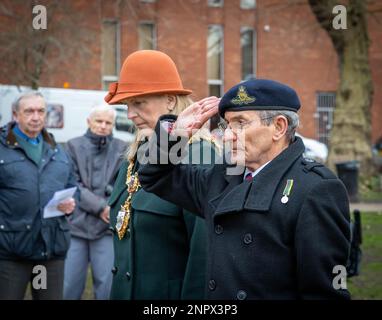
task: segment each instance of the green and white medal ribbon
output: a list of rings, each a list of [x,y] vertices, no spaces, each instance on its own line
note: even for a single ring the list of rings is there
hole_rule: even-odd
[[[294,180],[292,179],[288,179],[285,187],[283,193],[283,198],[282,196],[281,201],[284,205],[285,204],[289,201],[289,196],[292,189]]]

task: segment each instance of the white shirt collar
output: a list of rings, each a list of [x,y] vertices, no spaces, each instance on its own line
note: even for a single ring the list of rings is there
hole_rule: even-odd
[[[255,172],[252,171],[247,168],[246,168],[243,179],[244,180],[248,173],[251,173],[252,174],[252,178],[253,178],[267,165],[271,162],[271,160],[267,162],[257,169],[256,170]]]

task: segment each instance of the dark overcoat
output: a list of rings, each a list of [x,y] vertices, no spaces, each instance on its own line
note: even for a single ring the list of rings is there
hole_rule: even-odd
[[[109,200],[111,227],[114,231],[113,239],[115,260],[113,270],[113,279],[110,299],[154,300],[204,299],[205,291],[206,247],[206,238],[205,221],[176,205],[160,198],[154,194],[146,191],[141,188],[132,196],[132,211],[128,231],[120,241],[115,231],[117,215],[128,195],[126,188],[126,176],[128,165],[126,160],[120,168],[113,192]],[[205,142],[195,143],[203,150]],[[133,173],[137,170],[138,165],[137,161]]]
[[[350,241],[349,208],[347,193],[343,184],[332,172],[323,165],[303,157],[304,145],[299,137],[292,144],[274,159],[250,182],[243,179],[243,173],[238,175],[229,175],[229,167],[223,163],[207,169],[183,164],[146,164],[139,169],[139,178],[144,189],[199,214],[206,219],[209,248],[207,263],[207,297],[211,299],[346,299],[350,297],[348,291],[335,286],[338,266],[343,270],[347,262]],[[287,202],[282,204],[282,197],[288,180],[293,180],[293,185]],[[168,148],[161,150],[162,155],[173,147],[174,142],[169,141]],[[155,130],[158,136],[163,129],[159,121]]]

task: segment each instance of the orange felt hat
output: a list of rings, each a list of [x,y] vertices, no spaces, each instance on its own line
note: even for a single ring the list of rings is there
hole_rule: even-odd
[[[107,103],[112,104],[117,104],[127,98],[135,97],[150,94],[159,94],[166,93],[184,95],[192,94],[192,91],[184,89],[178,72],[175,64],[169,56],[162,52],[154,50],[140,50],[129,55],[124,62],[120,74],[119,81],[109,85],[109,94],[104,98]]]

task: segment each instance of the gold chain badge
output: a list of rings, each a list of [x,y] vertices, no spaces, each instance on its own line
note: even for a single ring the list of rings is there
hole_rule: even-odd
[[[138,190],[141,186],[138,177],[138,173],[132,174],[132,172],[134,165],[134,161],[130,160],[127,172],[126,182],[127,190],[129,194],[125,202],[121,207],[121,209],[118,214],[117,219],[116,228],[119,240],[121,240],[124,236],[128,227],[131,213],[131,201],[132,197]]]

